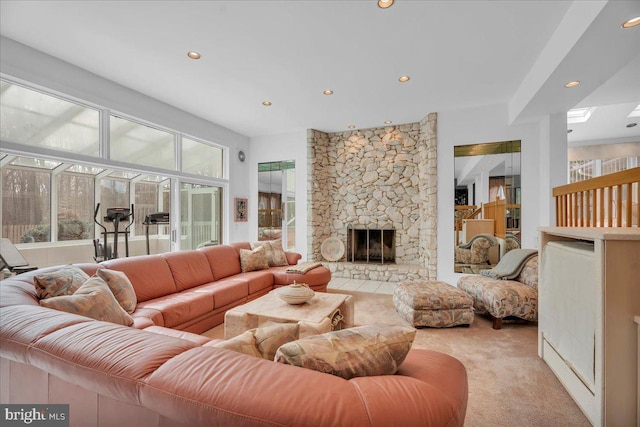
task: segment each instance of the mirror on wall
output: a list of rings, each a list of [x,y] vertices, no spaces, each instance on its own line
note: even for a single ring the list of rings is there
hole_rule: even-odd
[[[282,240],[283,250],[295,250],[295,160],[273,162],[263,163],[258,163],[258,240],[262,241],[269,240]]]
[[[504,254],[510,250],[521,247],[521,148],[521,140],[454,146],[454,212],[455,272],[478,274],[481,270],[493,268]]]

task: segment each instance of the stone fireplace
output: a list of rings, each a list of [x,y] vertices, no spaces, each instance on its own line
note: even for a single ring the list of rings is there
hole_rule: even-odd
[[[397,281],[409,278],[436,279],[437,184],[436,179],[437,129],[437,114],[431,113],[420,122],[377,128],[331,133],[309,130],[307,134],[308,168],[308,215],[309,225],[308,254],[309,260],[325,262],[335,276],[379,280]],[[377,261],[365,263],[352,257],[349,235],[352,230],[394,230],[392,241],[383,241],[387,246],[393,248],[395,263],[377,257]],[[329,237],[338,237],[347,249],[344,258],[336,262],[327,262],[321,255],[320,245]]]
[[[386,263],[395,263],[395,230],[391,229],[383,229],[355,228],[349,227],[347,233],[347,241],[346,260],[349,262],[359,262],[385,264]]]

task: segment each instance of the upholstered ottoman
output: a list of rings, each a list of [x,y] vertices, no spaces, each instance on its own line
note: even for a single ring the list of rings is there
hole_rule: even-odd
[[[393,301],[397,311],[401,316],[415,327],[448,327],[460,325],[470,325],[473,321],[474,316],[473,307],[473,299],[465,292],[453,286],[441,281],[404,281],[399,283],[394,292]]]

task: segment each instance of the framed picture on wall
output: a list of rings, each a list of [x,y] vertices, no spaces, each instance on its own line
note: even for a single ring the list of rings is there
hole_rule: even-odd
[[[248,213],[247,206],[248,200],[245,198],[234,198],[234,222],[248,222]]]

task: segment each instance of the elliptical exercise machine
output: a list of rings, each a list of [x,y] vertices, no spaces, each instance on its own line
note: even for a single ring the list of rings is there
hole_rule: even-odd
[[[94,239],[94,258],[96,262],[100,262],[106,260],[119,258],[118,249],[118,238],[119,234],[123,234],[125,243],[125,256],[129,257],[129,247],[128,243],[129,229],[134,222],[134,205],[132,204],[130,209],[121,207],[111,208],[107,208],[107,214],[102,221],[113,223],[113,231],[108,231],[106,227],[97,220],[98,215],[100,208],[100,203],[98,203],[94,213],[94,221],[98,226],[102,228],[102,245],[99,239]],[[129,224],[122,230],[120,230],[120,223],[128,220]],[[113,234],[113,246],[108,245],[108,236]]]

